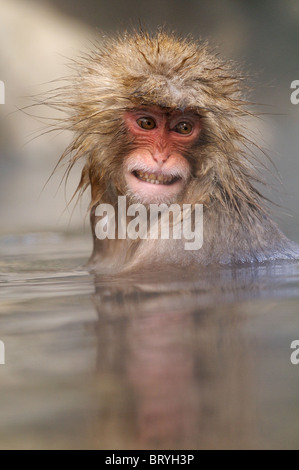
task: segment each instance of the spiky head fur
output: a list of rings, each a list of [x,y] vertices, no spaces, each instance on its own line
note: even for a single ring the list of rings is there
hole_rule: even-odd
[[[242,133],[240,118],[250,114],[247,108],[249,103],[241,98],[241,88],[242,76],[232,71],[233,63],[224,62],[210,52],[206,43],[198,43],[161,32],[152,37],[146,33],[125,34],[116,38],[107,38],[90,53],[78,62],[77,75],[70,80],[70,84],[55,91],[55,95],[48,102],[68,113],[68,117],[61,126],[74,131],[74,139],[64,153],[63,158],[70,155],[70,167],[80,158],[85,158],[86,162],[79,187],[80,192],[92,184],[92,198],[91,207],[101,201],[107,191],[117,194],[121,175],[114,183],[113,188],[107,188],[107,181],[112,182],[119,170],[123,158],[134,145],[127,138],[122,120],[122,116],[125,111],[140,105],[154,105],[165,108],[182,110],[189,109],[201,116],[203,123],[203,130],[196,149],[190,154],[193,170],[192,175],[196,180],[195,199],[203,199],[207,202],[215,198],[225,204],[229,202],[235,206],[241,198],[254,204],[258,203],[259,196],[250,183],[257,178],[244,152],[248,139]]]

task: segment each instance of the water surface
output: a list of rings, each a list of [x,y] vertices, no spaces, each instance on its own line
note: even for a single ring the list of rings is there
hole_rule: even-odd
[[[206,267],[196,272],[183,270],[154,272],[130,277],[99,277],[86,271],[84,265],[91,249],[89,236],[49,233],[0,237],[0,339],[5,342],[6,364],[0,366],[0,449],[193,449],[226,448],[299,448],[299,366],[290,364],[291,342],[299,337],[299,264],[286,262],[233,268]]]

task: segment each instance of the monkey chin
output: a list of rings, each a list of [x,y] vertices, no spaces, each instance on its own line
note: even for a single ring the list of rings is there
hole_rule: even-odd
[[[183,191],[185,187],[186,181],[182,176],[174,177],[157,173],[143,173],[134,171],[132,172],[128,172],[125,177],[127,184],[127,194],[132,201],[146,205],[151,204],[158,204],[163,203],[170,204],[176,202]]]

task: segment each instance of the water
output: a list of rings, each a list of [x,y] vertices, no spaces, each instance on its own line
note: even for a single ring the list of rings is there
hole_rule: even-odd
[[[129,277],[97,277],[83,268],[91,249],[89,236],[49,234],[31,234],[0,238],[0,339],[5,342],[6,365],[0,365],[0,449],[154,449],[263,448],[299,448],[299,366],[290,364],[291,342],[299,337],[299,264],[287,262],[237,268],[205,268],[196,272],[164,271]]]

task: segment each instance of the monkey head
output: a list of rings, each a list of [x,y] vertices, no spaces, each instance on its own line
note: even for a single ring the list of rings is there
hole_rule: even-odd
[[[115,203],[118,195],[127,195],[131,199],[146,204],[158,202],[197,202],[208,203],[213,199],[233,201],[237,192],[238,198],[254,197],[249,180],[238,183],[237,178],[244,170],[249,177],[252,170],[245,159],[240,160],[240,143],[243,137],[236,119],[241,115],[247,115],[239,91],[240,77],[232,72],[230,63],[225,63],[210,53],[206,45],[187,40],[178,39],[174,36],[161,32],[153,36],[146,33],[127,34],[117,38],[107,39],[78,64],[78,72],[69,85],[54,92],[53,101],[69,113],[64,126],[74,132],[75,138],[62,156],[70,155],[70,169],[80,157],[86,160],[78,190],[82,192],[91,185],[91,208],[101,202]]]

